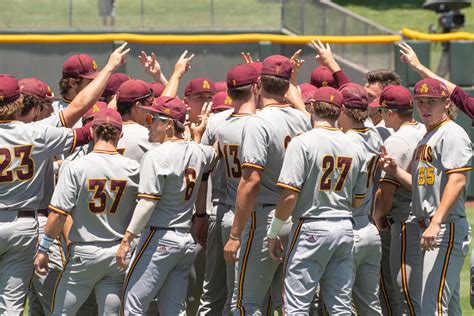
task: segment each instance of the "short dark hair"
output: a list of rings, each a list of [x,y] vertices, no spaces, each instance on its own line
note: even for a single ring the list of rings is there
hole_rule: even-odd
[[[342,109],[332,104],[324,102],[314,102],[313,108],[314,112],[314,114],[318,116],[320,118],[335,121],[339,118]]]
[[[69,83],[69,79],[72,79],[79,83],[80,82],[82,81],[82,78],[64,78],[64,77],[60,79],[59,84],[60,94],[64,97],[68,92],[70,88]]]
[[[130,113],[132,108],[135,103],[136,102],[117,102],[117,110],[121,116],[125,115]]]
[[[254,85],[246,85],[244,86],[232,88],[228,88],[227,92],[230,97],[235,101],[243,101],[247,100],[251,97],[252,93],[252,86]]]
[[[109,142],[115,139],[121,132],[118,128],[112,125],[108,124],[101,124],[94,126],[94,135],[99,139]]]
[[[179,121],[175,120],[173,120],[173,126],[176,133],[180,134],[185,132],[185,128],[183,124]]]
[[[384,87],[388,86],[389,85],[400,85],[401,83],[400,76],[395,72],[391,70],[383,69],[378,69],[367,72],[365,76],[366,77],[366,81],[370,84],[379,83]]]
[[[368,117],[368,111],[366,110],[351,108],[345,108],[345,114],[351,118],[352,119],[359,123],[363,123]]]
[[[20,116],[24,116],[28,114],[33,108],[37,108],[42,111],[44,102],[41,98],[31,95],[23,95],[23,107],[22,107],[20,112]]]
[[[397,111],[399,116],[404,119],[412,119],[413,117],[413,108],[411,108],[407,109],[399,110]]]
[[[285,79],[273,76],[267,75],[261,75],[261,85],[263,90],[272,95],[283,96],[284,96],[288,89],[290,84],[290,81]]]

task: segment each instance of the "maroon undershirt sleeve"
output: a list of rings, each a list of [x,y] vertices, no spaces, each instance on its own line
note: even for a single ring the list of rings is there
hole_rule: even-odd
[[[450,98],[454,104],[472,120],[474,119],[474,98],[469,95],[468,93],[458,86],[457,85],[451,94]]]
[[[90,123],[80,128],[75,128],[74,130],[76,134],[76,147],[84,145],[88,143],[92,140],[92,136],[90,131],[92,126],[92,122],[90,122]]]
[[[351,82],[345,74],[342,69],[338,71],[337,70],[334,74],[333,72],[333,77],[335,80],[338,88],[339,88],[345,84],[349,83]]]

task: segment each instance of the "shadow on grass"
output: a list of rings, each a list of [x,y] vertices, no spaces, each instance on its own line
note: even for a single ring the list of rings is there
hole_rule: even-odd
[[[336,3],[343,6],[351,5],[364,6],[376,10],[401,9],[418,9],[422,8],[422,4],[424,3],[424,0],[332,0]]]

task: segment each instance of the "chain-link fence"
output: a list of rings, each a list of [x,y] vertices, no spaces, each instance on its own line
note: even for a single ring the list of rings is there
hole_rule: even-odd
[[[279,31],[281,27],[281,4],[279,0],[241,0],[237,2],[232,0],[114,0],[115,22],[113,29],[109,26],[104,26],[102,19],[99,15],[99,3],[106,0],[2,0],[2,9],[0,13],[0,30],[56,31],[60,30],[75,31],[102,31],[107,30],[176,32],[189,31],[199,32],[208,31]]]
[[[338,6],[328,1],[310,0],[284,0],[282,8],[282,27],[296,34],[333,35],[374,35],[393,34],[393,32],[377,25]],[[351,62],[359,65],[367,69],[386,68],[390,69],[393,68],[393,44],[336,44],[331,46],[336,54]]]

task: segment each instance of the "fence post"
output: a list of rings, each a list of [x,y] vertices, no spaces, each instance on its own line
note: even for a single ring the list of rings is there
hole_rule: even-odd
[[[73,11],[72,13],[73,9],[73,0],[69,0],[69,20],[68,18],[69,26],[70,30],[72,27],[72,17]]]

